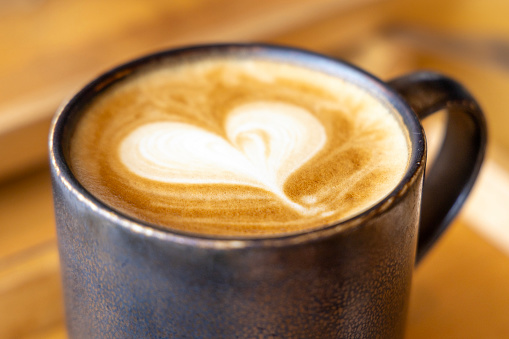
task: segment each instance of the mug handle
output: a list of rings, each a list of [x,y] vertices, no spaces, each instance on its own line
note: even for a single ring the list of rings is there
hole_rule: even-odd
[[[479,171],[485,154],[487,139],[487,131],[485,118],[479,106],[475,100],[465,88],[454,80],[438,73],[424,71],[410,74],[389,81],[388,85],[397,91],[414,111],[420,120],[442,109],[446,109],[448,113],[447,123],[444,140],[435,162],[424,180],[421,215],[421,220],[419,228],[416,261],[418,263],[456,216],[471,190]]]

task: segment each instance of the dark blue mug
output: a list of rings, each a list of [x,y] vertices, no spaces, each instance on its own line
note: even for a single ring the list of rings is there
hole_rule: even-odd
[[[257,44],[230,44],[189,47],[157,53],[123,65],[99,77],[84,88],[59,110],[53,121],[50,136],[50,157],[68,332],[71,338],[399,338],[403,335],[414,267],[456,215],[473,185],[484,157],[487,136],[485,120],[477,103],[461,85],[447,77],[429,72],[418,72],[386,83],[347,63],[306,51],[285,47]],[[185,234],[133,219],[98,201],[75,178],[68,165],[69,142],[74,127],[88,102],[117,82],[127,79],[133,71],[149,63],[157,64],[176,58],[203,56],[211,53],[283,61],[327,73],[358,85],[375,97],[384,98],[400,116],[410,136],[410,164],[401,182],[386,198],[359,215],[332,225],[291,234],[259,238],[225,237]],[[434,166],[424,179],[426,160],[426,140],[419,120],[443,108],[448,109],[448,120],[443,145]]]

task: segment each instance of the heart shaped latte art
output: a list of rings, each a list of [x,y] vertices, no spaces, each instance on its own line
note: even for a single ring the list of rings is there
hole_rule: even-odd
[[[289,199],[283,191],[284,184],[289,175],[306,163],[325,145],[327,137],[324,127],[310,112],[298,106],[279,102],[253,102],[236,107],[228,115],[224,126],[226,138],[191,124],[165,121],[149,123],[134,130],[122,141],[119,151],[121,161],[132,172],[144,178],[165,183],[188,184],[236,184],[262,188],[275,194],[286,204],[302,214],[308,214],[316,212]]]

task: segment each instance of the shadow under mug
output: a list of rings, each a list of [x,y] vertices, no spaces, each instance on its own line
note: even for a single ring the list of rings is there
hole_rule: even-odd
[[[317,54],[292,48],[259,44],[225,44],[188,47],[150,55],[121,66],[99,77],[84,88],[59,110],[53,121],[50,136],[50,155],[58,239],[68,332],[72,338],[278,338],[399,338],[403,336],[411,282],[414,267],[459,211],[477,176],[484,156],[487,134],[483,114],[473,97],[454,80],[435,73],[421,72],[405,76],[386,83],[349,64]],[[211,54],[277,60],[324,72],[356,84],[394,109],[400,116],[408,131],[411,146],[410,163],[402,181],[385,199],[368,210],[345,221],[298,233],[259,238],[217,237],[177,232],[125,216],[99,201],[81,186],[68,166],[69,141],[85,105],[116,82],[123,80],[145,65],[159,63],[166,60],[205,57]],[[437,159],[424,181],[427,143],[419,120],[445,107],[449,113],[444,142]]]

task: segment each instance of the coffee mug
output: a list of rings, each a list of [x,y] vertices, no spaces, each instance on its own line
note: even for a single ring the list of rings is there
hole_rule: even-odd
[[[74,338],[277,338],[399,338],[403,336],[414,267],[455,217],[473,185],[484,157],[487,135],[484,117],[477,103],[462,86],[450,78],[431,72],[418,72],[385,83],[348,63],[299,49],[263,44],[226,44],[187,47],[149,55],[111,70],[88,84],[58,111],[53,121],[50,134],[50,161],[68,334]],[[81,125],[88,124],[83,118],[98,99],[158,67],[171,70],[181,65],[216,58],[225,59],[227,66],[238,61],[255,63],[251,84],[265,81],[256,68],[274,62],[278,67],[267,66],[271,75],[289,67],[289,77],[308,71],[357,96],[365,95],[355,107],[386,107],[401,130],[407,148],[391,155],[388,164],[404,161],[402,173],[380,198],[368,198],[367,204],[331,221],[325,217],[311,226],[282,231],[278,228],[258,234],[270,213],[255,213],[253,233],[219,234],[194,228],[202,219],[185,220],[185,228],[173,227],[183,214],[163,225],[144,218],[143,208],[133,208],[133,213],[101,196],[99,192],[106,191],[115,202],[120,194],[100,185],[97,191],[87,183],[88,174],[78,178],[77,174],[91,161],[87,154],[102,153],[102,147],[75,147],[73,142],[102,134],[77,131]],[[299,166],[316,157],[324,143],[316,133],[321,127],[314,117],[291,105],[264,101],[233,109],[235,121],[245,118],[256,126],[277,120],[288,135],[303,127],[306,140],[293,146],[302,150],[308,156],[288,160],[292,164],[299,159]],[[281,164],[272,180],[257,176],[263,166],[258,166],[255,174],[246,170],[233,179],[229,173],[227,185],[253,186],[256,192],[269,191],[283,201],[284,209],[303,209],[305,215],[310,209],[287,197],[281,182],[292,179],[293,168],[280,177]],[[448,118],[444,140],[436,161],[425,178],[426,154],[425,136],[419,120],[441,109],[448,109]],[[184,128],[191,131],[189,142],[204,137],[229,155],[225,157],[236,168],[246,160],[230,147],[237,139],[224,143],[218,137],[180,123],[171,125],[150,125],[149,138],[165,127],[179,134]],[[212,176],[208,171],[193,175],[179,174],[179,184],[195,185]],[[142,130],[135,130],[121,145],[125,147],[140,134],[150,146],[139,154],[152,153],[152,139],[146,140]],[[167,156],[175,163],[174,151],[184,158],[193,149],[181,151],[187,145],[177,144]],[[127,148],[124,165],[129,169],[131,156],[142,148]],[[206,162],[227,172],[231,168],[216,164],[216,154]],[[387,174],[374,182],[377,187],[388,183]],[[98,171],[117,181],[101,163]],[[285,156],[285,149],[275,142],[270,146]],[[231,134],[243,129],[230,121]],[[125,98],[117,102],[126,108],[132,100]],[[249,136],[250,147],[261,140]],[[133,165],[137,176],[143,176],[145,172]],[[395,131],[387,129],[386,138],[393,138]],[[350,193],[359,193],[363,186],[355,186]],[[190,161],[206,163],[197,156]],[[263,134],[273,133],[262,125]],[[321,215],[336,215],[327,209]],[[218,218],[213,207],[208,213]],[[179,207],[171,207],[173,213],[179,213]],[[242,222],[233,221],[232,230]],[[166,166],[160,180],[165,181]],[[375,153],[386,154],[383,147]],[[72,163],[77,153],[78,165]],[[187,97],[192,103],[199,98]]]

